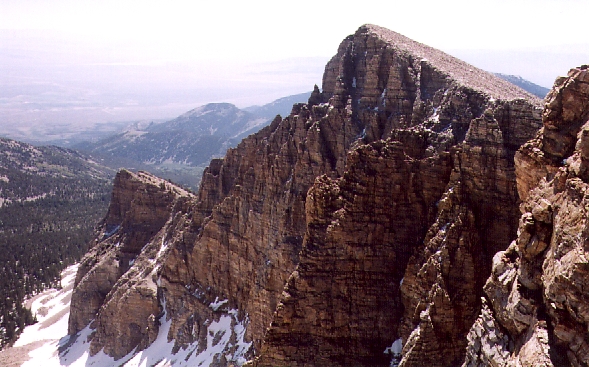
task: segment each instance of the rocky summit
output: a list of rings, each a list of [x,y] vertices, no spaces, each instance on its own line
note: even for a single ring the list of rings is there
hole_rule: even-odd
[[[583,289],[587,282],[585,193],[589,174],[589,75],[586,68],[574,69],[567,78],[558,79],[542,112],[542,101],[517,87],[444,53],[377,26],[366,25],[344,40],[325,68],[322,90],[316,87],[307,103],[294,105],[290,115],[276,120],[229,151],[223,159],[213,159],[205,172],[197,195],[148,174],[122,171],[116,177],[111,206],[94,243],[79,268],[71,303],[69,330],[72,340],[86,327],[94,331],[90,338],[90,354],[102,352],[120,361],[148,347],[161,333],[187,359],[207,354],[211,366],[432,366],[589,365],[589,349],[586,339],[589,301]]]

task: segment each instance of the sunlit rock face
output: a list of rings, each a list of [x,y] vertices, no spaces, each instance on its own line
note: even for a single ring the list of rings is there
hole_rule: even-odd
[[[163,309],[157,293],[157,271],[165,253],[165,231],[177,216],[181,216],[183,206],[193,199],[193,195],[177,186],[144,172],[135,174],[125,170],[119,172],[115,178],[111,203],[107,215],[97,229],[97,238],[82,261],[77,272],[70,308],[68,334],[76,334],[90,324],[95,331],[91,346],[92,355],[103,349],[109,355],[120,358],[136,348],[143,349],[155,340]]]
[[[294,105],[291,114],[243,140],[222,159],[213,160],[205,172],[199,192],[194,196],[148,175],[121,174],[115,185],[112,205],[96,243],[80,267],[70,320],[72,335],[89,324],[94,330],[91,353],[102,351],[116,358],[151,345],[164,322],[177,352],[191,350],[198,354],[208,349],[213,323],[232,319],[225,344],[217,350],[214,365],[242,364],[247,358],[256,366],[348,365],[387,366],[392,362],[407,366],[455,366],[464,362],[468,332],[482,310],[483,285],[491,273],[494,253],[507,249],[516,235],[520,213],[513,156],[520,146],[535,136],[541,125],[540,101],[515,86],[452,57],[383,28],[366,25],[344,40],[325,70],[322,92],[316,89],[307,104]]]

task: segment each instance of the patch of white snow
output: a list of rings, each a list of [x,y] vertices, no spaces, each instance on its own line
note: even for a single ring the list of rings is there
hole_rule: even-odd
[[[127,367],[168,367],[207,366],[220,361],[222,355],[229,362],[239,366],[246,362],[246,356],[253,343],[245,341],[245,333],[249,318],[239,321],[237,310],[230,310],[205,323],[207,329],[206,345],[199,347],[198,341],[173,355],[174,341],[168,341],[168,335],[172,321],[165,312],[160,320],[161,324],[156,340],[144,351],[134,351],[117,361],[102,351],[93,356],[89,355],[89,337],[94,331],[88,326],[74,336],[68,336],[69,303],[78,265],[67,268],[62,274],[62,289],[52,289],[42,293],[29,300],[32,310],[37,316],[39,323],[26,327],[13,348],[28,347],[22,349],[24,354],[28,350],[28,360],[23,363],[22,367],[56,367],[60,366],[81,367],[108,367],[112,366]],[[217,299],[209,306],[216,310],[229,301]]]
[[[169,242],[165,241],[165,237],[163,235],[160,248],[157,255],[156,259],[161,257],[164,254],[168,247],[168,243]]]
[[[216,297],[215,301],[209,304],[209,306],[213,311],[217,311],[220,307],[227,303],[228,301],[227,299],[223,300],[219,300],[219,297]]]
[[[401,337],[393,342],[393,344],[385,349],[384,354],[392,356],[391,357],[391,361],[389,366],[392,367],[397,367],[399,364],[401,360],[403,343]]]

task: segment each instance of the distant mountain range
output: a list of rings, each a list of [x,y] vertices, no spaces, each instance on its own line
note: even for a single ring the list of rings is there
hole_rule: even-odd
[[[493,73],[497,76],[523,89],[540,98],[545,98],[550,89],[537,85],[525,79],[520,76],[503,74],[501,73]]]
[[[114,173],[111,169],[98,165],[86,156],[75,151],[53,146],[39,147],[7,139],[0,139],[0,250],[0,295],[0,347],[13,340],[27,323],[33,322],[33,316],[22,305],[24,298],[45,288],[59,284],[59,273],[68,265],[78,260],[86,251],[95,225],[105,215],[109,202]]]
[[[200,178],[200,174],[211,158],[224,155],[227,149],[236,145],[245,137],[268,125],[278,115],[286,116],[290,113],[293,104],[307,101],[311,92],[280,98],[269,104],[240,109],[230,103],[212,103],[194,109],[172,120],[161,123],[153,123],[146,126],[139,126],[115,135],[104,138],[94,143],[84,142],[73,147],[90,153],[104,164],[115,168],[122,167],[133,169],[143,169],[175,181],[196,190]]]

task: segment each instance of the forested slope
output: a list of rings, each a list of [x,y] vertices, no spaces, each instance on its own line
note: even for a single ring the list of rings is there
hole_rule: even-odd
[[[112,171],[98,165],[77,152],[55,147],[37,147],[6,139],[0,139],[0,291],[3,296],[0,300],[0,347],[11,342],[24,326],[34,321],[34,317],[23,305],[24,298],[49,286],[59,285],[59,273],[68,265],[78,260],[86,251],[94,227],[104,215],[110,199]]]

